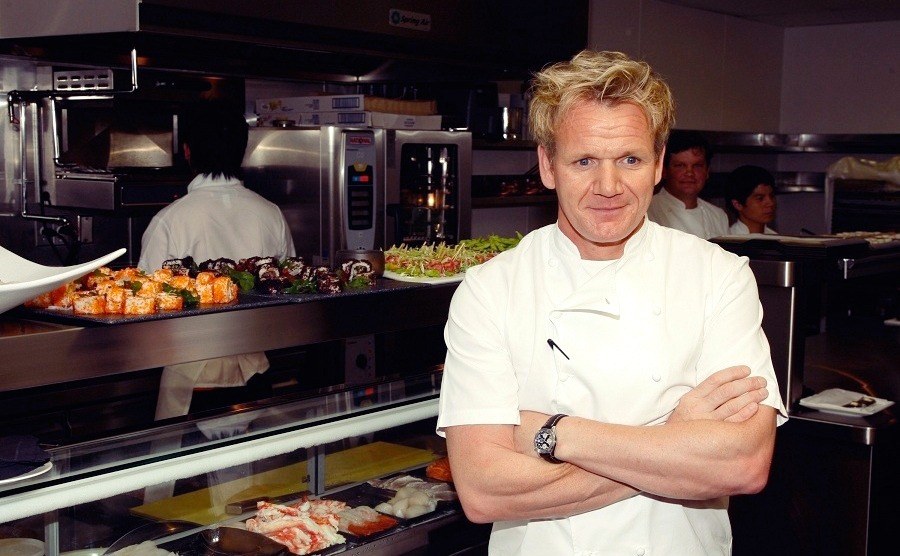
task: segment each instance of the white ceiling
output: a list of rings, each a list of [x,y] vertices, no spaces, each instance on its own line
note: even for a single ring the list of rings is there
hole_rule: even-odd
[[[671,4],[713,12],[783,27],[813,26],[900,20],[900,0],[661,0]]]

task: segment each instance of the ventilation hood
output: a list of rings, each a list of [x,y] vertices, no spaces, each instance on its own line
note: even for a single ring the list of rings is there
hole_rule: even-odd
[[[127,68],[130,49],[137,49],[139,67],[230,76],[363,83],[395,81],[424,82],[524,79],[546,63],[569,57],[587,44],[588,0],[493,0],[489,2],[408,0],[253,0],[57,0],[48,6],[28,0],[0,0],[0,53],[60,63]]]

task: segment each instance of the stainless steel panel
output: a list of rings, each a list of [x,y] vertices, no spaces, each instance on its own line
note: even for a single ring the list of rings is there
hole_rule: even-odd
[[[322,134],[320,129],[295,129],[251,128],[245,158],[243,164],[245,185],[276,204],[280,207],[290,228],[297,253],[312,261],[320,257],[325,247],[322,232],[325,227],[324,216],[329,210],[321,182],[323,178],[320,166]]]
[[[90,180],[65,178],[56,178],[56,205],[63,207],[73,207],[102,210],[114,210],[116,206],[116,190],[117,186],[115,178],[108,179],[94,179]]]
[[[757,281],[760,299],[764,311],[762,326],[769,342],[773,364],[783,402],[789,410],[802,397],[805,336],[801,321],[802,317],[801,296],[798,289],[802,282],[801,265],[791,261],[751,260],[750,265]]]

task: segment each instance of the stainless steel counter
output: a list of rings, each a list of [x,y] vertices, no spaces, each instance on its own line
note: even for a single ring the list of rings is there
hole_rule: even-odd
[[[222,356],[311,344],[367,334],[375,334],[438,325],[444,323],[456,284],[408,287],[347,296],[318,296],[306,302],[293,302],[286,298],[284,304],[232,311],[113,325],[79,326],[53,324],[12,317],[8,314],[0,317],[3,333],[0,337],[0,391],[9,391],[85,379]]]

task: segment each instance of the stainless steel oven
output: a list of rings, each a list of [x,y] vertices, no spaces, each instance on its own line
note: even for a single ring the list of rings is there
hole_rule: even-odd
[[[395,130],[333,126],[316,127],[261,127],[252,129],[243,166],[245,185],[279,205],[288,221],[298,254],[321,264],[331,264],[337,250],[347,248],[386,248],[395,243],[444,241],[452,243],[469,236],[471,228],[471,134],[464,132]]]

